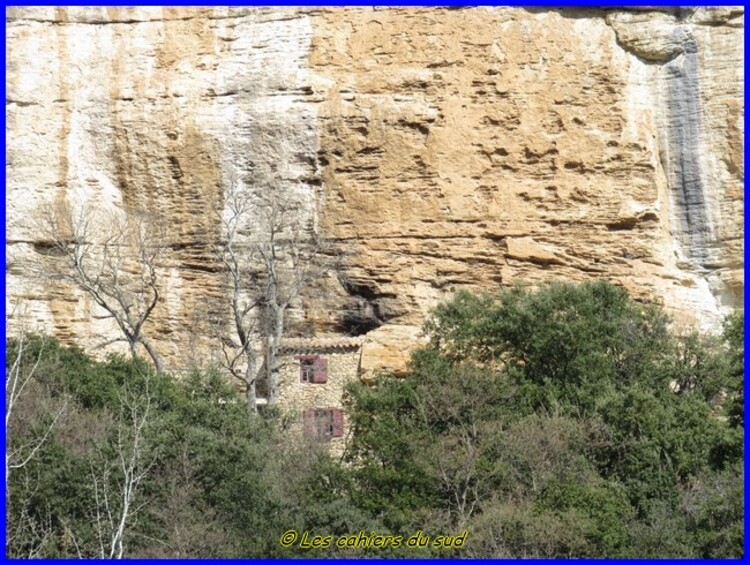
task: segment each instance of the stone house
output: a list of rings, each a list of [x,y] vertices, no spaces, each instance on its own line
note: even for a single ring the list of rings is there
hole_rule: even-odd
[[[329,444],[332,452],[342,452],[348,432],[347,416],[343,408],[342,399],[346,384],[360,378],[361,354],[364,336],[354,337],[314,338],[287,338],[282,341],[280,354],[282,363],[279,386],[279,408],[284,412],[298,416],[293,425],[302,433],[315,440]]]

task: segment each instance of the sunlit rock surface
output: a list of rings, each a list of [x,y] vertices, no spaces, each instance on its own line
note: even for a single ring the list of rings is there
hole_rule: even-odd
[[[534,285],[547,280],[609,280],[628,289],[635,298],[663,303],[678,323],[714,329],[724,314],[743,303],[743,51],[744,13],[741,8],[640,10],[481,8],[472,9],[12,8],[7,10],[7,156],[6,285],[8,310],[24,311],[28,324],[89,348],[117,335],[116,328],[82,292],[32,274],[28,267],[44,249],[38,215],[43,206],[84,201],[106,208],[151,210],[164,218],[170,252],[163,273],[163,299],[146,328],[173,369],[211,361],[218,348],[208,336],[227,314],[225,279],[210,249],[222,233],[213,211],[222,211],[226,186],[235,181],[293,195],[303,203],[299,224],[337,245],[341,268],[322,277],[293,308],[293,326],[298,334],[335,335],[374,332],[368,366],[404,365],[400,340],[417,343],[416,332],[429,308],[461,286],[484,290],[521,282]]]

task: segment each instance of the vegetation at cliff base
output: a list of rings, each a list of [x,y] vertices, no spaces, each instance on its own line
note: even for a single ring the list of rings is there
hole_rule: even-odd
[[[436,309],[426,327],[432,342],[414,355],[412,372],[404,381],[383,377],[375,387],[352,386],[349,403],[356,427],[350,457],[355,478],[354,500],[396,530],[429,524],[438,529],[468,529],[472,534],[467,553],[478,556],[692,556],[715,557],[740,556],[743,548],[742,399],[742,315],[728,318],[722,340],[670,334],[667,317],[657,308],[632,301],[623,290],[602,282],[582,285],[554,284],[532,293],[518,288],[480,297],[463,291]]]
[[[321,444],[307,443],[287,430],[289,416],[272,411],[249,418],[241,394],[215,371],[198,371],[179,377],[157,373],[144,362],[115,356],[101,362],[45,336],[27,336],[6,342],[6,503],[7,509],[6,554],[15,557],[234,557],[268,556],[657,557],[741,557],[743,549],[743,341],[743,315],[729,316],[719,337],[678,332],[658,307],[635,302],[621,289],[605,283],[546,285],[535,291],[516,288],[480,295],[460,291],[433,311],[425,327],[430,342],[414,354],[410,372],[404,379],[382,374],[374,384],[351,383],[345,399],[352,434],[344,457],[333,459]],[[431,535],[468,533],[463,548],[317,548],[283,547],[278,540],[288,530],[335,536],[364,532],[408,536],[419,530]]]

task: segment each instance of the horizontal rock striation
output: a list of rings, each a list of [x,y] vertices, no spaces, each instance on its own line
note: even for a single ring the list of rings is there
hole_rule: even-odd
[[[228,315],[226,277],[210,248],[223,236],[218,220],[228,187],[237,184],[293,196],[299,206],[299,225],[332,243],[340,268],[321,277],[292,311],[296,334],[361,335],[375,330],[374,357],[406,359],[399,336],[414,336],[428,309],[458,287],[484,289],[519,283],[535,285],[544,281],[606,279],[626,287],[638,299],[662,302],[679,323],[712,328],[728,310],[743,306],[743,67],[743,9],[617,9],[425,8],[270,9],[248,8],[10,8],[7,12],[7,153],[6,298],[9,311],[21,303],[28,323],[89,347],[117,334],[112,322],[78,289],[49,282],[30,268],[46,250],[38,213],[45,206],[86,201],[103,209],[152,212],[164,223],[169,254],[162,273],[163,297],[146,329],[174,368],[210,361],[217,348],[209,335]]]

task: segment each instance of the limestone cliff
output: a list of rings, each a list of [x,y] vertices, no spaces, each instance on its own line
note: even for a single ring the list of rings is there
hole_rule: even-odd
[[[224,315],[225,279],[209,250],[222,231],[207,211],[222,206],[225,188],[234,178],[275,191],[294,191],[305,203],[306,223],[346,251],[342,271],[330,274],[294,308],[299,327],[320,334],[375,332],[403,349],[402,335],[413,336],[426,311],[455,287],[490,288],[522,281],[606,279],[621,284],[639,299],[661,301],[679,322],[711,327],[730,309],[743,306],[743,66],[743,9],[606,10],[494,8],[459,9],[59,8],[12,8],[7,10],[7,150],[6,299],[9,309],[21,299],[33,324],[89,347],[115,329],[77,289],[45,284],[24,268],[43,248],[37,214],[42,204],[84,199],[106,208],[155,210],[165,219],[170,249],[169,265],[162,274],[164,297],[147,329],[175,368],[206,359],[212,349],[203,322]]]

